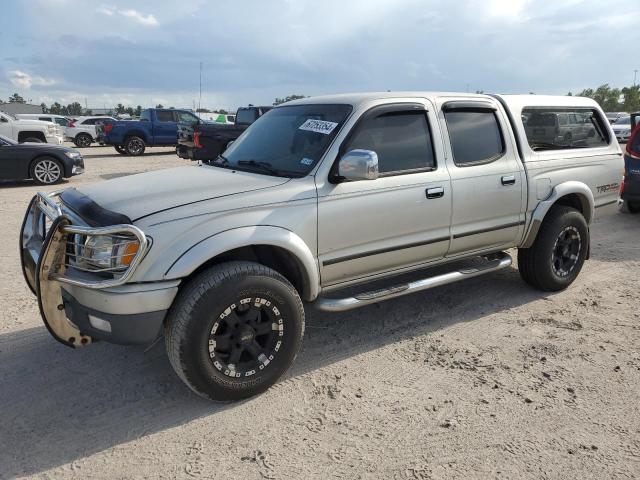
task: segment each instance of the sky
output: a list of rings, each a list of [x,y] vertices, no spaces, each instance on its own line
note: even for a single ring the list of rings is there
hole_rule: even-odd
[[[192,107],[199,103],[199,74],[202,61],[202,107],[233,109],[243,104],[271,104],[276,97],[367,91],[406,90],[473,91],[512,93],[564,94],[607,83],[617,87],[630,86],[634,80],[634,70],[640,70],[640,0],[632,0],[374,0],[245,0],[223,1],[189,0],[171,1],[149,0],[3,0],[0,12],[0,100],[16,92],[34,103],[69,103],[75,100],[94,108],[122,103],[126,105]]]

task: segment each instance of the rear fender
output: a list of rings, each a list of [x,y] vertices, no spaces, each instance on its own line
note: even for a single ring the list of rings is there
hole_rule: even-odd
[[[576,181],[568,181],[555,186],[548,197],[544,200],[540,201],[532,213],[529,225],[520,248],[530,248],[534,242],[540,227],[546,215],[554,204],[562,197],[571,194],[576,194],[580,199],[586,222],[589,226],[594,216],[594,199],[592,191],[586,184]]]

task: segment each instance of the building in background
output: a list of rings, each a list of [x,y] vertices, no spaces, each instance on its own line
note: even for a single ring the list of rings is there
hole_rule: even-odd
[[[0,111],[10,114],[38,114],[43,112],[41,105],[36,105],[24,103],[0,103]]]

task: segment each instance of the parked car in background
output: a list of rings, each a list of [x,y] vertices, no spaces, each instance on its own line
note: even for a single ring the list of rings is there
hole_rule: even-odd
[[[178,142],[177,153],[179,157],[192,160],[200,160],[207,161],[215,159],[253,123],[259,118],[273,108],[269,106],[251,106],[238,108],[235,117],[235,123],[231,124],[209,123],[201,122],[195,123],[183,123],[178,126]]]
[[[620,191],[620,198],[630,213],[640,213],[640,124],[636,124],[632,134],[627,142],[624,157],[624,176]]]
[[[626,142],[629,140],[631,133],[631,116],[629,115],[618,117],[618,119],[612,125],[612,129],[615,135],[617,140],[622,143]]]
[[[181,380],[201,396],[216,400],[236,400],[258,394],[276,382],[292,364],[303,340],[306,304],[328,312],[344,311],[504,269],[513,263],[507,249],[518,248],[518,269],[524,281],[540,291],[559,291],[573,284],[590,252],[590,225],[598,212],[617,203],[623,163],[620,148],[598,104],[591,99],[567,96],[517,95],[498,96],[424,92],[383,92],[307,98],[278,106],[251,125],[217,162],[150,172],[69,188],[52,196],[37,194],[28,206],[20,235],[22,267],[26,281],[37,297],[43,321],[57,341],[80,350],[98,340],[127,344],[151,344],[163,335],[170,363]],[[590,120],[596,134],[577,144],[540,142],[532,130],[527,130],[520,118],[536,113],[546,118],[568,113]],[[504,293],[489,285],[484,294],[498,296]],[[575,136],[582,136],[582,124],[573,122]],[[411,279],[397,274],[413,272]]]
[[[228,114],[213,112],[201,112],[196,114],[204,123],[211,122],[221,124],[231,124],[235,123],[235,114]]]
[[[84,163],[82,155],[76,150],[68,147],[43,143],[19,143],[14,140],[4,136],[0,136],[0,180],[9,180],[32,179],[39,184],[46,185],[58,183],[64,178],[84,173]]]
[[[606,115],[607,120],[612,124],[614,124],[620,117],[628,115],[628,113],[626,112],[607,112]]]
[[[16,117],[21,120],[37,120],[54,123],[58,126],[58,130],[61,135],[66,139],[68,138],[67,131],[68,126],[72,120],[67,117],[62,115],[50,114],[15,114]]]
[[[81,116],[73,119],[67,128],[67,136],[69,140],[74,142],[77,147],[88,147],[93,143],[97,141],[97,135],[96,124],[101,123],[115,121],[117,120],[112,117],[102,116]]]
[[[178,123],[194,124],[202,122],[193,112],[187,110],[165,109],[151,109],[142,110],[139,121],[129,120],[119,120],[100,122],[97,126],[97,138],[98,142],[114,146],[118,153],[136,156],[143,154],[147,146],[175,146],[177,142],[177,135]]]
[[[63,143],[64,137],[61,128],[54,123],[45,121],[30,119],[23,119],[21,120],[14,116],[5,112],[0,112],[0,135],[15,140],[20,143],[27,142],[35,143],[39,142],[60,145]]]
[[[544,109],[534,109],[526,114],[526,119],[525,128],[528,138],[534,139],[538,143],[557,144],[561,144],[565,146],[578,146],[582,143],[586,143],[587,139],[596,135],[596,129],[590,118],[578,112],[550,112]]]

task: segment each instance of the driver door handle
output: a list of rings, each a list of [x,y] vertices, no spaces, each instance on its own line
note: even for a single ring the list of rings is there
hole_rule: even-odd
[[[444,188],[440,186],[439,187],[435,187],[429,188],[426,190],[426,195],[427,199],[432,199],[439,198],[443,197],[444,193]]]

